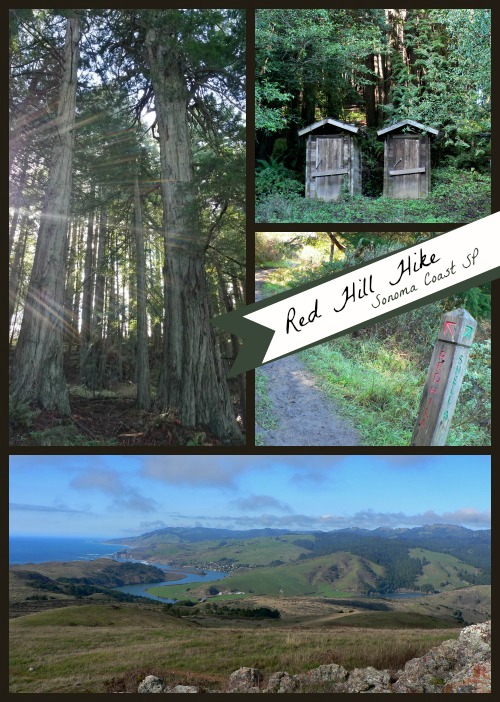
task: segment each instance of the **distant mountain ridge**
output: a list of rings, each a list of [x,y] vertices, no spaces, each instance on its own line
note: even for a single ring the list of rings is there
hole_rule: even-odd
[[[431,524],[414,527],[402,527],[398,528],[382,527],[371,529],[352,527],[328,531],[279,529],[270,528],[243,530],[238,530],[204,527],[167,527],[144,533],[134,537],[111,539],[107,543],[128,545],[158,537],[172,537],[176,540],[194,542],[199,541],[223,539],[246,539],[294,534],[301,535],[328,534],[332,535],[353,534],[391,538],[410,539],[414,537],[423,537],[427,536],[435,538],[444,537],[459,538],[470,538],[485,542],[491,540],[491,529],[472,530],[465,527],[448,524]]]
[[[127,545],[136,540],[141,539],[149,539],[155,537],[176,537],[180,540],[193,542],[197,541],[214,540],[228,538],[232,539],[235,538],[242,539],[290,534],[301,533],[296,530],[276,529],[270,528],[243,530],[234,530],[217,528],[201,527],[166,527],[132,537],[111,539],[106,543]]]

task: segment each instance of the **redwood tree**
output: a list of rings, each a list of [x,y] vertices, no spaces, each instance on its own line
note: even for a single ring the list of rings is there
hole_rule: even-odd
[[[192,153],[188,114],[190,96],[187,76],[192,72],[192,59],[187,50],[189,39],[193,42],[196,31],[203,32],[200,26],[195,29],[196,17],[174,10],[145,12],[147,58],[154,95],[160,150],[164,245],[164,291],[165,313],[164,354],[157,396],[157,400],[162,409],[175,410],[184,426],[205,426],[225,440],[240,440],[241,435],[233,413],[227,382],[214,329],[210,322],[209,301],[205,270],[206,243],[201,233],[193,180]],[[198,69],[198,81],[204,82],[209,75],[223,70],[218,66],[208,67]],[[183,30],[193,35],[189,37],[182,36]]]
[[[72,14],[67,20],[63,60],[63,69],[56,117],[54,121],[54,140],[44,204],[41,214],[34,261],[17,348],[11,391],[14,402],[34,401],[44,408],[56,410],[64,414],[69,413],[69,399],[63,372],[63,337],[66,234],[72,185],[72,170],[78,61],[79,55],[80,21],[78,14]]]

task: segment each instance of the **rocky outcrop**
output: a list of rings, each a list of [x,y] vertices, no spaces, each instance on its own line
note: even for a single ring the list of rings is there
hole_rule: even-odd
[[[413,659],[406,663],[404,670],[398,673],[398,678],[393,687],[395,692],[415,693],[420,692],[491,692],[491,622],[469,626],[462,630],[457,640],[446,641],[421,658]]]
[[[256,669],[247,667],[243,667],[232,673],[229,678],[227,691],[230,692],[248,692],[246,693],[260,692],[260,684],[263,678],[262,673]]]
[[[273,673],[266,682],[263,675],[258,669],[245,667],[232,672],[225,692],[256,693],[324,692],[359,693],[491,693],[491,621],[470,626],[463,629],[457,640],[449,640],[434,648],[425,655],[407,662],[403,670],[393,673],[387,670],[381,671],[371,667],[349,671],[339,665],[334,664],[324,665],[302,674],[292,675],[283,671]],[[140,683],[138,692],[216,692],[191,686],[178,685],[169,689],[160,678],[149,676]]]

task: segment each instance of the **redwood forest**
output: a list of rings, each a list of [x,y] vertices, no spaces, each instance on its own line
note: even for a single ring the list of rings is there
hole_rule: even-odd
[[[10,87],[9,100],[10,126],[9,334],[10,350],[10,444],[15,445],[178,445],[197,446],[245,443],[245,377],[226,380],[238,349],[239,340],[216,330],[209,319],[245,303],[245,12],[238,10],[185,9],[149,10],[15,10],[9,14]]]
[[[261,9],[256,12],[256,218],[260,222],[378,222],[470,222],[490,214],[491,65],[491,10],[484,9]],[[344,135],[344,154],[353,148],[356,158],[328,162],[328,158],[311,139]],[[411,145],[418,136],[423,143],[419,161],[404,166],[404,154],[391,153],[390,136],[394,133]],[[390,183],[417,182],[419,178],[427,183],[415,193],[408,187],[391,193]],[[328,193],[329,181],[335,190]]]

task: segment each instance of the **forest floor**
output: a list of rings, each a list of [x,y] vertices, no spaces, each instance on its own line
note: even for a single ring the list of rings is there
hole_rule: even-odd
[[[357,446],[359,442],[355,428],[339,416],[336,406],[322,394],[313,377],[296,355],[291,355],[268,364],[257,370],[256,387],[256,444],[267,446]],[[270,270],[256,271],[255,294],[257,300],[264,298],[263,287]]]
[[[159,414],[158,410],[144,411],[138,409],[135,402],[136,388],[134,384],[122,384],[114,390],[92,393],[79,386],[69,385],[71,412],[71,416],[63,416],[55,412],[26,409],[22,416],[11,417],[9,436],[10,446],[183,446],[202,446],[223,445],[218,438],[201,428],[186,428],[181,426],[177,418],[167,413]],[[242,433],[242,444],[246,440]]]

